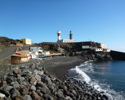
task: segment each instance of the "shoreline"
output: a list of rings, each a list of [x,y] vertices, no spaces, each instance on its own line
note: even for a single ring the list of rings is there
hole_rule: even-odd
[[[83,60],[80,56],[76,56],[74,57],[60,57],[52,58],[44,60],[44,62],[43,64],[43,60],[33,60],[32,62],[19,64],[13,66],[12,69],[13,72],[7,73],[4,76],[0,81],[0,99],[13,100],[58,100],[109,100],[107,96],[104,94],[99,92],[85,82],[81,82],[76,80],[72,78],[68,78],[64,77],[68,72],[69,69],[73,68],[81,63],[84,63],[84,58]]]
[[[76,66],[81,65],[79,64],[84,63],[84,60],[79,56],[71,57],[67,56],[65,57],[57,57],[48,59],[43,62],[45,63],[41,63],[41,66],[45,68],[46,70],[46,72],[47,70],[49,74],[61,80],[65,80],[66,79],[68,74],[68,70],[75,67]]]

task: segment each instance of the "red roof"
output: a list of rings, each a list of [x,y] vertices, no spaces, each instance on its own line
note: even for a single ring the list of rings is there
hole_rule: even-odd
[[[27,56],[28,52],[29,51],[26,50],[17,52],[16,53],[11,55],[12,56],[24,58],[25,58],[29,57]]]
[[[12,54],[12,56],[24,58],[27,58],[28,56],[15,54]]]

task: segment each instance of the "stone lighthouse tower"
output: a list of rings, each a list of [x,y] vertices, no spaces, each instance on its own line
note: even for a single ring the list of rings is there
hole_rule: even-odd
[[[71,41],[73,38],[73,36],[72,31],[70,31],[69,38]]]

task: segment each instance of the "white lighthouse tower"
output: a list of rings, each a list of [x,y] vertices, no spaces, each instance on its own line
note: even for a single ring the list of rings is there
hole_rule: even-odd
[[[61,40],[61,31],[58,31],[57,33],[58,41]]]

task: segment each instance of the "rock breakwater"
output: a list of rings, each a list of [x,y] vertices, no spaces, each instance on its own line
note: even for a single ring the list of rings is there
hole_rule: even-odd
[[[11,73],[7,73],[1,78],[0,85],[0,96],[1,100],[108,100],[108,98],[106,95],[102,94],[95,90],[86,83],[84,82],[82,83],[71,78],[67,78],[66,80],[62,81],[54,77],[47,72],[45,68],[43,68],[41,62],[39,61],[37,62],[35,62],[29,65],[23,65],[16,67],[13,68],[13,72]]]

